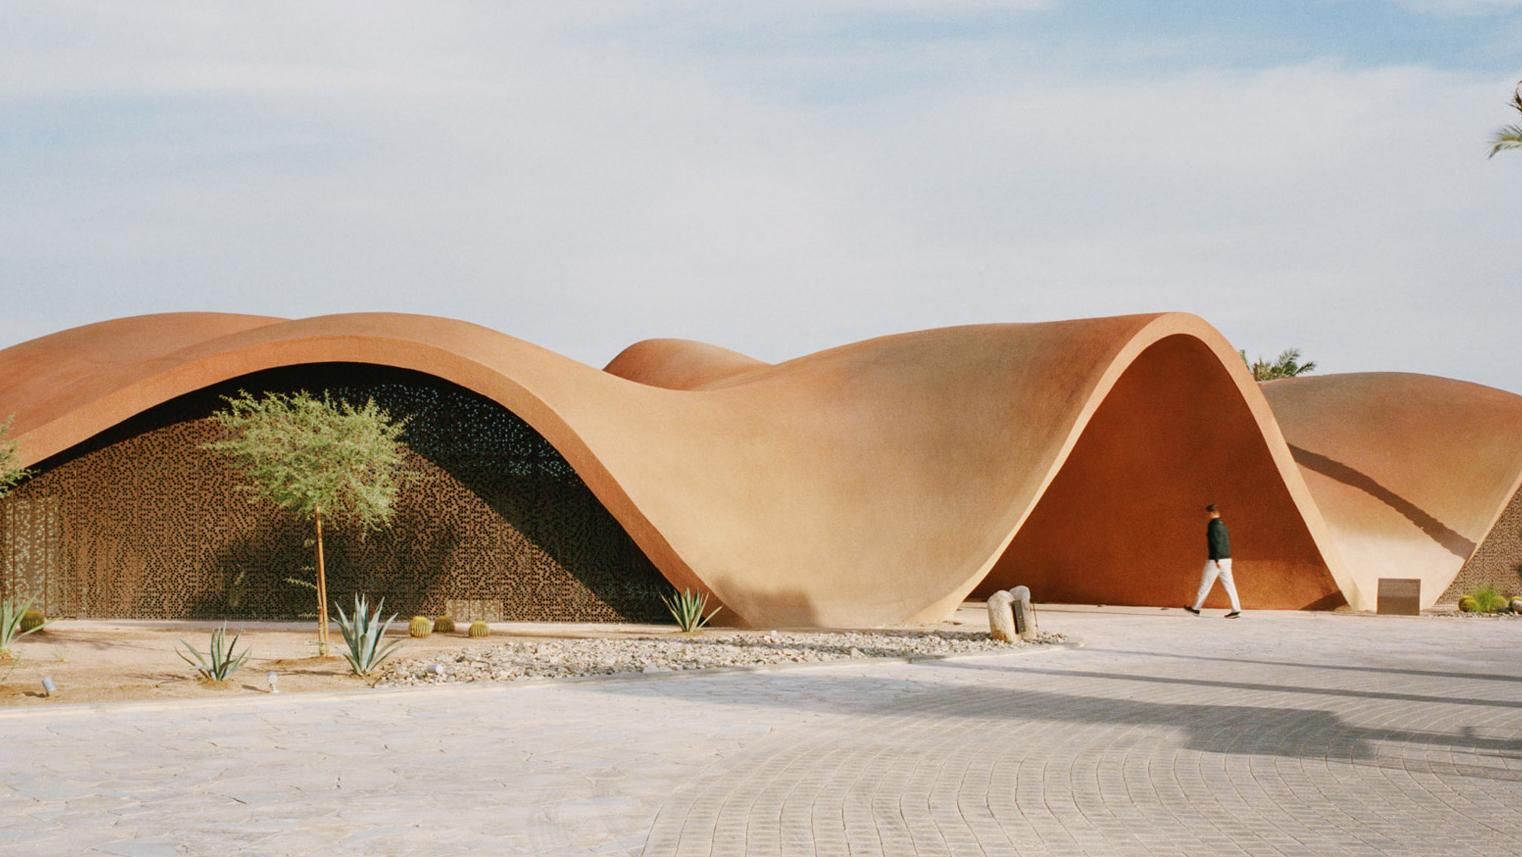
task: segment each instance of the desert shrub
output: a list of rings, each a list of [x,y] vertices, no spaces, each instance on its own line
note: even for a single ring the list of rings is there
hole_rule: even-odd
[[[707,593],[695,593],[684,588],[680,593],[673,592],[671,596],[662,595],[661,599],[683,633],[692,633],[700,629],[722,610],[721,606],[704,616],[708,601]]]
[[[451,616],[446,614],[436,617],[433,621],[433,630],[438,633],[445,634],[454,633],[456,630],[455,623]]]
[[[353,616],[346,615],[338,606],[340,628],[348,651],[343,654],[354,673],[362,677],[367,676],[389,657],[402,642],[383,643],[384,635],[396,618],[394,613],[383,621],[381,617],[384,599],[380,601],[372,611],[365,596],[356,595]]]
[[[1471,595],[1465,595],[1460,598],[1457,605],[1460,612],[1469,613],[1477,612],[1477,603],[1475,598]]]
[[[1468,596],[1474,603],[1474,612],[1489,614],[1500,612],[1509,608],[1509,600],[1490,584],[1483,584]]]
[[[184,640],[178,641],[183,650],[176,653],[193,668],[206,681],[225,681],[247,662],[252,650],[245,648],[241,653],[234,651],[239,638],[236,634],[229,645],[226,641],[226,624],[212,631],[208,651],[205,657]]]
[[[472,638],[483,638],[490,635],[490,627],[485,621],[477,620],[472,622],[467,631],[468,636]]]
[[[409,636],[413,638],[423,638],[428,636],[434,631],[435,627],[432,620],[425,616],[413,616],[409,623]]]

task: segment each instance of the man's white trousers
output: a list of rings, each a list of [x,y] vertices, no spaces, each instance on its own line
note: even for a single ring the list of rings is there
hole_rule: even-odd
[[[1194,609],[1199,610],[1203,605],[1215,582],[1219,578],[1229,598],[1233,611],[1240,611],[1241,607],[1231,570],[1232,562],[1230,558],[1218,560],[1210,560],[1206,562]]]

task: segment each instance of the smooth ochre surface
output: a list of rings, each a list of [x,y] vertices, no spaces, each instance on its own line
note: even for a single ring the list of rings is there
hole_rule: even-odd
[[[1392,572],[1423,578],[1435,599],[1494,521],[1522,475],[1522,397],[1458,382],[1408,375],[1329,376],[1258,387],[1227,340],[1197,316],[1166,314],[938,329],[865,341],[770,366],[721,349],[669,339],[633,347],[606,373],[477,325],[420,315],[360,314],[290,320],[184,313],[125,319],[60,333],[0,352],[0,401],[13,410],[23,461],[38,462],[160,402],[219,381],[275,366],[340,361],[396,366],[432,374],[486,396],[522,417],[556,447],[670,583],[708,589],[727,607],[726,617],[756,626],[858,626],[939,621],[994,571],[999,582],[1041,581],[1051,589],[1103,603],[1172,603],[1196,581],[1202,556],[1186,557],[1205,502],[1217,502],[1238,527],[1236,573],[1250,608],[1375,607],[1375,580]],[[1099,529],[1091,548],[1072,537]]]
[[[809,854],[918,855],[1522,855],[1522,664],[1522,620],[1371,617],[1324,613],[1250,613],[1240,622],[1154,610],[1082,614],[1046,609],[1042,626],[1083,637],[1086,647],[966,659],[556,684],[101,707],[46,706],[0,713],[7,749],[0,840],[33,855],[268,854],[714,855],[720,857]]]

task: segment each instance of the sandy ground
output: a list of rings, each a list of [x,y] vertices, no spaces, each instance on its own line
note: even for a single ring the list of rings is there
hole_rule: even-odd
[[[239,632],[238,651],[248,647],[253,655],[222,689],[201,685],[192,669],[175,654],[180,639],[205,652],[213,629],[221,623],[60,620],[13,643],[12,650],[18,660],[0,664],[0,708],[44,704],[192,698],[269,693],[265,673],[277,671],[280,693],[361,690],[370,686],[370,680],[353,676],[339,652],[344,644],[336,626],[330,632],[333,657],[317,658],[315,626],[311,623],[229,622],[229,636]],[[455,634],[434,634],[424,639],[409,639],[400,621],[387,637],[405,640],[395,656],[412,656],[498,643],[511,638],[647,637],[675,633],[674,627],[649,625],[494,623],[492,637],[472,639],[464,635],[465,622]],[[50,675],[59,691],[51,698],[43,696],[41,678]]]

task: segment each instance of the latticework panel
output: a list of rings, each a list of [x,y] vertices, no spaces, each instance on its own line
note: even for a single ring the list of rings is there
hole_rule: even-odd
[[[6,503],[6,535],[7,564],[3,582],[45,580],[54,601],[53,612],[96,617],[294,617],[313,613],[312,566],[311,526],[238,489],[243,479],[223,458],[200,447],[220,434],[209,414],[237,389],[322,392],[357,401],[372,397],[395,416],[406,417],[410,480],[402,492],[394,524],[368,534],[324,527],[330,598],[343,605],[355,591],[386,598],[388,611],[439,613],[452,601],[504,619],[544,621],[652,620],[665,615],[657,595],[666,587],[659,573],[554,448],[516,415],[470,391],[419,373],[354,364],[323,364],[262,372],[171,401],[47,462]],[[53,542],[37,536],[48,526],[36,509],[52,509]]]
[[[1453,582],[1436,603],[1451,604],[1487,583],[1506,595],[1522,595],[1522,491],[1519,491],[1511,500],[1487,536],[1464,565]]]

